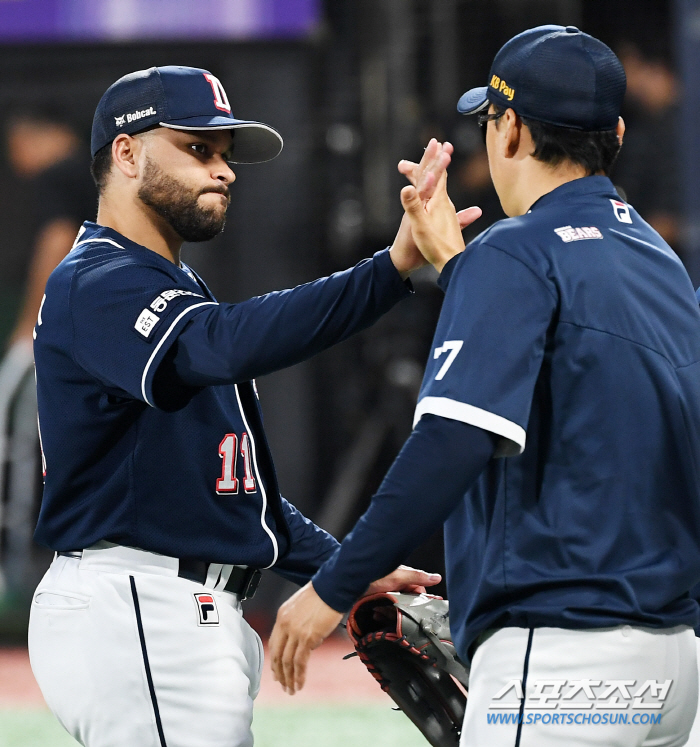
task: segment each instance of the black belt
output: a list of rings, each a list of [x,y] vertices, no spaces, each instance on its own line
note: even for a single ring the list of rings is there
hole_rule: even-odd
[[[261,571],[255,568],[234,566],[223,590],[237,595],[241,601],[252,598],[258,587],[261,576]],[[190,559],[179,559],[179,565],[178,576],[185,579],[204,585],[207,577],[210,564],[200,560]],[[64,551],[56,553],[60,556],[78,558],[82,557],[82,551]]]
[[[256,592],[261,576],[261,571],[255,568],[234,566],[223,590],[234,593],[238,596],[241,601],[251,598]],[[180,559],[178,576],[198,583],[205,584],[209,568],[209,564],[203,561],[192,559]]]

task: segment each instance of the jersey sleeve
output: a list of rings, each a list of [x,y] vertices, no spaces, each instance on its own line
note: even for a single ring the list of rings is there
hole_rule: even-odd
[[[282,510],[289,528],[291,537],[289,552],[275,564],[272,569],[281,576],[298,584],[302,585],[309,581],[322,565],[338,548],[339,544],[335,538],[308,519],[294,506],[282,497],[281,502]]]
[[[527,424],[535,385],[544,356],[546,336],[557,307],[556,291],[549,281],[518,258],[499,248],[482,243],[469,247],[453,267],[422,385],[414,418],[414,425],[427,413],[460,421],[484,429],[500,437],[495,457],[518,455],[525,448]]]
[[[301,362],[373,324],[399,301],[411,294],[410,285],[403,281],[393,264],[387,249],[347,270],[286,290],[273,292],[235,304],[223,303],[196,316],[180,334],[173,356],[164,361],[162,376],[159,381],[175,379],[186,386],[199,387],[246,381]]]
[[[134,262],[130,257],[111,257],[107,251],[103,262],[95,261],[77,271],[71,286],[70,307],[72,326],[72,350],[75,360],[81,367],[105,386],[154,406],[153,378],[161,361],[181,330],[196,312],[217,304],[193,289],[195,285],[183,274],[181,281],[159,268]]]
[[[338,551],[333,553],[313,577],[313,586],[323,601],[337,611],[347,611],[371,582],[386,575],[407,559],[411,551],[434,532],[445,521],[488,463],[494,450],[494,438],[482,429],[429,415],[420,421],[405,443],[374,496],[368,509],[342,543]]]

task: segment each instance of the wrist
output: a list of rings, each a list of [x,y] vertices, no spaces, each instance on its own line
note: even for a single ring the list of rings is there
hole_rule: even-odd
[[[389,255],[394,266],[403,281],[407,279],[415,268],[410,268],[401,256],[400,251],[393,244],[389,249]]]
[[[453,274],[456,267],[457,261],[461,254],[455,255],[445,263],[439,276],[437,282],[442,291],[446,292]]]
[[[446,245],[444,248],[435,259],[433,265],[438,273],[442,273],[445,267],[457,257],[458,257],[463,253],[465,246],[463,245],[458,248],[453,245]]]
[[[330,610],[339,614],[345,614],[352,605],[353,601],[348,605],[342,601],[333,594],[331,589],[325,589],[323,585],[314,577],[308,584],[321,602]]]

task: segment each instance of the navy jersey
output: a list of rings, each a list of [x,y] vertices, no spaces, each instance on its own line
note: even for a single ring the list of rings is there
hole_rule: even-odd
[[[499,437],[495,458],[444,524],[452,632],[463,653],[483,630],[501,626],[589,628],[628,624],[656,627],[698,624],[698,606],[687,592],[700,578],[700,313],[688,275],[674,253],[631,207],[620,200],[608,178],[596,176],[569,182],[538,200],[526,215],[498,222],[472,242],[453,267],[416,411],[416,421],[428,413],[478,426]]]
[[[336,546],[335,540],[307,520],[280,496],[252,377],[298,362],[370,324],[409,292],[385,251],[347,271],[288,291],[273,293],[238,304],[218,304],[202,281],[188,267],[181,267],[109,229],[87,222],[73,250],[51,275],[34,334],[40,428],[45,464],[45,489],[35,539],[55,550],[84,549],[101,539],[177,557],[276,569],[297,581],[305,581]],[[184,355],[188,376],[177,376]]]

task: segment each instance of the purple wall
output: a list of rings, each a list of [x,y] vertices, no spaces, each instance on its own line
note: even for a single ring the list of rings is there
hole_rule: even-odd
[[[160,39],[241,39],[299,37],[310,33],[320,18],[320,0],[184,0],[10,0],[0,3],[0,42],[47,41],[110,41]]]

